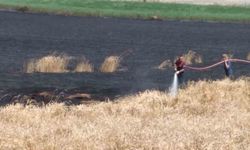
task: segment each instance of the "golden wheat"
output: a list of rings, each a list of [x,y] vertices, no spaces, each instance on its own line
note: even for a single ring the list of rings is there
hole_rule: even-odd
[[[117,70],[119,67],[121,59],[119,56],[108,56],[110,57],[106,57],[100,68],[100,70],[101,72],[110,73],[117,71]]]
[[[90,62],[89,64],[89,60],[85,59],[84,59],[78,63],[75,69],[75,72],[94,72],[94,67]]]
[[[205,149],[209,150],[218,149],[250,149],[250,80],[249,78],[243,78],[236,81],[232,81],[227,79],[220,81],[202,81],[189,83],[187,88],[181,89],[176,97],[171,97],[167,92],[153,91],[147,91],[118,99],[114,102],[105,102],[89,105],[67,106],[60,104],[52,104],[45,107],[40,107],[30,106],[24,107],[20,105],[11,105],[0,109],[0,149],[104,149],[189,149]]]
[[[27,65],[26,70],[27,73],[40,72],[53,73],[57,73],[68,72],[67,67],[67,66],[69,62],[69,57],[65,55],[59,55],[51,54],[53,55],[49,55],[36,60],[33,59],[29,61]]]

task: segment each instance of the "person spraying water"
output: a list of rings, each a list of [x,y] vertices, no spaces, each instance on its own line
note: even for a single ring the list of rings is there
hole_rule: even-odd
[[[181,56],[176,60],[175,65],[175,72],[173,81],[171,86],[169,90],[170,91],[170,95],[172,96],[176,96],[178,91],[178,86],[182,84],[183,84],[184,80],[183,79],[184,69],[185,63],[184,58],[185,57]]]
[[[177,75],[178,81],[180,85],[184,83],[184,78],[183,80],[184,76],[184,70],[185,72],[184,68],[186,63],[185,64],[184,58],[185,57],[181,56],[175,61],[175,74]]]

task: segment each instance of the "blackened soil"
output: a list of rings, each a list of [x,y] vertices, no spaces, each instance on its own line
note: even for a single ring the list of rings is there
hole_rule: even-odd
[[[241,58],[246,59],[246,55],[250,52],[250,24],[224,23],[195,22],[179,21],[151,21],[110,18],[84,17],[73,17],[42,14],[34,14],[10,12],[0,12],[0,86],[2,99],[7,96],[11,97],[28,95],[31,96],[37,93],[45,91],[53,91],[55,96],[61,93],[87,93],[98,99],[115,98],[126,94],[130,94],[147,89],[154,89],[165,90],[169,88],[173,75],[172,69],[162,70],[158,70],[154,68],[167,58],[172,60],[179,54],[185,53],[190,49],[197,52],[203,56],[203,66],[214,63],[220,60],[223,53],[232,53],[235,58]],[[30,58],[38,58],[49,54],[55,51],[59,53],[65,53],[70,56],[77,57],[86,56],[95,67],[96,71],[93,73],[68,73],[56,74],[42,73],[26,74],[23,70],[23,66]],[[98,68],[106,57],[112,55],[119,55],[130,48],[132,52],[122,60],[121,71],[114,73],[107,74],[98,72]],[[185,80],[214,79],[220,79],[224,77],[223,67],[221,66],[205,72],[200,72],[186,71],[185,76]],[[233,64],[235,78],[250,75],[250,68],[249,64]],[[9,97],[4,102],[1,104],[12,102]]]

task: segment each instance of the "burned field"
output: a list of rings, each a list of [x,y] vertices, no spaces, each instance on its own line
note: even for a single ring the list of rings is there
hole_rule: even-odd
[[[34,14],[10,12],[0,12],[0,73],[1,105],[24,100],[26,95],[31,99],[47,99],[45,95],[58,98],[59,101],[69,101],[77,104],[79,99],[84,101],[94,99],[104,100],[108,98],[113,98],[150,89],[167,90],[173,77],[173,69],[169,67],[160,70],[158,67],[164,61],[171,63],[178,55],[186,53],[190,50],[197,52],[202,58],[202,63],[192,65],[197,66],[204,66],[215,63],[221,60],[221,55],[225,53],[230,53],[235,58],[247,59],[249,51],[250,28],[250,24],[200,22],[176,21],[138,20],[110,18],[84,17],[74,17],[43,14]],[[41,72],[35,71],[27,72],[27,63],[31,60],[37,60],[54,53],[67,55],[69,59],[64,72]],[[184,80],[215,79],[222,79],[224,76],[223,66],[203,72],[186,71]],[[101,71],[104,60],[111,56],[123,56],[118,59],[119,65],[116,71],[109,72]],[[235,77],[246,76],[250,76],[249,65],[235,63],[233,66]],[[79,64],[87,61],[89,64],[89,71],[75,71],[84,69],[76,69]],[[129,50],[129,54],[123,55],[123,54]]]

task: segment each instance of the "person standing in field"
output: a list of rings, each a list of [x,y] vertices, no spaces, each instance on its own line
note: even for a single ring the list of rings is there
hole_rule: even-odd
[[[231,62],[227,54],[223,54],[224,67],[225,75],[230,78],[231,76],[232,78],[233,73],[232,66]]]
[[[179,84],[182,84],[184,82],[183,75],[185,70],[184,69],[185,63],[184,58],[185,57],[181,56],[175,61],[175,72],[177,76]]]

